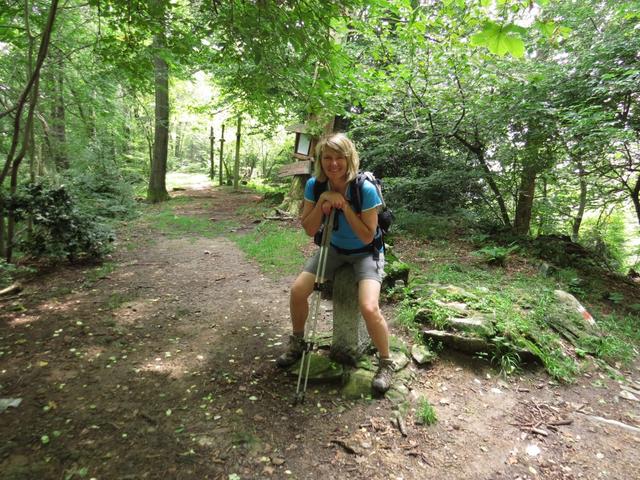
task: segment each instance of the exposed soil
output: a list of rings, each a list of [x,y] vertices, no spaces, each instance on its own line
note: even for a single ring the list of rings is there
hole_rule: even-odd
[[[424,393],[434,406],[439,420],[433,426],[415,425],[415,411],[407,414],[405,437],[393,422],[393,403],[387,399],[343,400],[335,385],[312,385],[304,405],[292,405],[295,379],[276,369],[273,360],[285,345],[288,332],[288,289],[293,277],[275,280],[262,274],[258,266],[246,258],[229,238],[242,233],[243,228],[214,238],[164,237],[137,221],[126,228],[112,259],[116,268],[95,280],[88,275],[96,266],[68,267],[52,271],[27,284],[21,296],[0,300],[0,397],[22,399],[21,403],[0,413],[0,471],[4,479],[258,479],[345,479],[635,479],[640,471],[640,432],[592,420],[590,414],[639,427],[640,404],[620,397],[620,384],[595,368],[568,386],[555,384],[539,369],[503,381],[484,361],[445,352],[434,365],[424,370],[411,365],[410,399]],[[250,219],[235,216],[236,207],[258,200],[255,194],[202,190],[181,193],[207,199],[207,206],[187,213],[218,219],[235,219],[247,228],[254,228]],[[637,365],[622,372],[629,381],[640,382]],[[384,308],[394,334],[403,335],[393,324],[393,307]]]

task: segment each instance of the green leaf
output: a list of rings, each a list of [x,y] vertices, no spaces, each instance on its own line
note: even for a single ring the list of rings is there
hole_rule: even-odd
[[[519,36],[515,36],[514,32],[519,32],[521,27],[513,25],[502,26],[492,22],[487,22],[481,32],[474,34],[471,38],[471,44],[475,46],[482,46],[488,48],[490,52],[502,56],[508,53],[519,58],[524,55],[524,43]]]

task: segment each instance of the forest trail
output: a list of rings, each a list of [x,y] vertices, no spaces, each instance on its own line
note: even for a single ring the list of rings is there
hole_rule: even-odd
[[[435,407],[439,422],[432,426],[415,425],[412,410],[406,418],[406,437],[392,424],[393,404],[390,399],[343,400],[333,385],[312,385],[304,405],[292,406],[295,380],[277,369],[272,361],[285,345],[288,332],[288,289],[292,276],[274,281],[243,255],[230,238],[255,226],[236,216],[237,207],[260,199],[253,193],[232,194],[225,190],[204,188],[179,193],[208,200],[207,204],[182,214],[237,220],[242,226],[212,238],[193,236],[162,236],[142,222],[132,221],[124,231],[109,268],[70,267],[52,271],[27,286],[21,296],[0,303],[0,398],[22,399],[19,405],[2,411],[0,467],[4,479],[330,479],[634,479],[640,469],[640,432],[590,420],[589,414],[639,425],[639,403],[620,398],[618,382],[594,370],[569,386],[556,385],[541,371],[528,371],[504,381],[484,362],[446,352],[428,369],[411,366],[410,397],[424,394]],[[384,307],[394,334],[392,306]],[[627,374],[637,382],[640,376],[637,368]],[[530,426],[547,434],[531,433]]]

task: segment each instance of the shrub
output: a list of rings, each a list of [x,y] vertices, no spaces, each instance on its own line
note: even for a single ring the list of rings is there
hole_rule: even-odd
[[[31,217],[33,226],[31,234],[25,238],[19,239],[18,246],[20,250],[33,256],[40,257],[66,258],[72,261],[83,256],[98,258],[108,252],[113,235],[110,229],[105,225],[98,222],[94,216],[81,211],[65,186],[51,186],[38,183],[28,185],[12,199],[11,203],[16,213],[17,220],[25,220]]]

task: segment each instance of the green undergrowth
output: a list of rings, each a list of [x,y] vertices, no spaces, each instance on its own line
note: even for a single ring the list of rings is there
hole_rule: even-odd
[[[555,380],[571,382],[581,370],[584,357],[591,356],[610,364],[627,364],[633,360],[640,338],[637,327],[638,317],[634,315],[611,313],[605,315],[597,312],[597,307],[590,307],[599,327],[591,332],[578,313],[560,308],[553,291],[558,289],[573,292],[588,308],[590,299],[580,295],[582,291],[572,288],[574,276],[565,274],[546,276],[531,269],[509,270],[498,266],[490,267],[473,255],[459,255],[465,246],[454,242],[435,241],[430,242],[427,249],[413,253],[408,262],[411,267],[411,279],[408,285],[396,289],[392,296],[401,299],[397,313],[397,322],[416,338],[421,338],[421,332],[427,328],[446,330],[461,329],[451,325],[451,318],[478,317],[486,320],[485,326],[462,334],[484,337],[491,346],[491,350],[480,356],[489,361],[505,375],[515,373],[521,368],[523,352],[533,354]],[[568,341],[574,331],[578,338]],[[424,260],[429,260],[429,268],[424,267]],[[475,247],[468,246],[470,253]]]
[[[263,271],[270,275],[277,277],[293,274],[301,270],[304,260],[301,248],[310,241],[304,232],[300,229],[293,228],[274,222],[267,221],[262,223],[250,232],[243,235],[237,235],[232,238],[248,257],[258,262]]]
[[[217,236],[239,226],[238,222],[225,220],[219,221],[214,221],[205,216],[196,216],[181,212],[180,210],[192,204],[194,205],[201,206],[201,200],[187,197],[179,197],[163,203],[149,206],[143,215],[143,221],[147,223],[153,228],[170,237],[196,236],[211,237]]]

